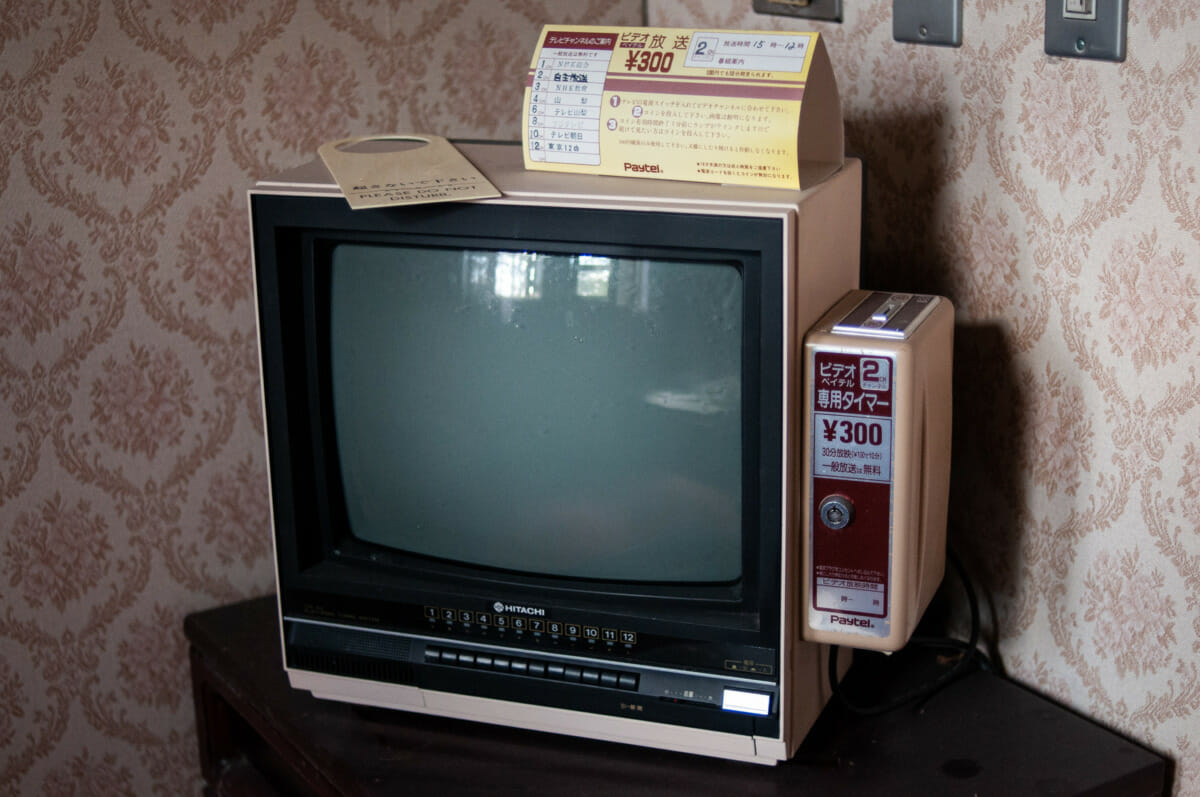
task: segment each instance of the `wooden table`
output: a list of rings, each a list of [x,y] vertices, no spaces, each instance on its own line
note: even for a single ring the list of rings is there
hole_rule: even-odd
[[[1163,758],[991,672],[973,672],[922,703],[872,718],[857,717],[831,702],[794,760],[773,768],[441,718],[322,701],[289,687],[281,663],[275,599],[270,596],[189,615],[184,626],[189,641],[201,763],[209,794],[407,795],[517,794],[630,796],[659,794],[736,796],[805,794],[1164,795],[1168,764]],[[850,672],[862,680],[862,665]]]

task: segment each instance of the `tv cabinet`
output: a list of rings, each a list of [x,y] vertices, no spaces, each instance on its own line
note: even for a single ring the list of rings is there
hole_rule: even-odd
[[[569,794],[574,795],[642,795],[937,794],[1163,795],[1168,787],[1167,760],[993,673],[973,672],[926,701],[875,717],[856,717],[835,703],[827,707],[796,759],[773,768],[413,714],[321,701],[289,687],[281,665],[275,598],[270,596],[190,614],[183,625],[189,642],[201,768],[209,795]]]

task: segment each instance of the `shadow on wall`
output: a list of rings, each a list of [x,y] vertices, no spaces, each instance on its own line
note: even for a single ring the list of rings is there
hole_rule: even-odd
[[[925,114],[909,113],[863,118],[848,117],[845,124],[847,151],[863,158],[866,175],[865,247],[862,285],[871,289],[916,291],[950,296],[954,264],[948,245],[943,244],[941,211],[952,165],[947,160],[946,128],[940,110]]]
[[[1013,607],[1019,588],[1024,498],[1021,474],[1025,404],[1016,367],[1016,354],[1001,324],[959,322],[955,326],[952,475],[951,479],[948,540],[963,562],[980,596],[985,641],[997,666],[996,633],[1001,624],[999,615]],[[944,295],[961,307],[956,287],[967,283],[957,271],[968,267],[948,236],[946,188],[960,168],[945,137],[948,127],[939,108],[927,113],[909,113],[846,119],[847,150],[864,160],[867,176],[862,285],[870,289],[911,291]],[[966,601],[950,568],[928,619],[931,625],[966,624]]]
[[[984,633],[993,661],[999,663],[996,647],[1000,609],[1010,607],[1019,590],[1022,537],[1021,507],[1025,506],[1022,470],[1024,399],[1014,361],[1014,353],[1003,329],[999,324],[959,324],[955,326],[952,466],[948,542],[958,552],[981,597]]]

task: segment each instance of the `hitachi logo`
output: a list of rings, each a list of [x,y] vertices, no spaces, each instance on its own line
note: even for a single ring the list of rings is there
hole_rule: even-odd
[[[863,628],[873,628],[875,627],[872,621],[861,618],[847,617],[836,615],[830,615],[830,622],[837,625],[845,625]]]
[[[511,613],[543,617],[546,613],[545,609],[540,608],[506,604],[501,601],[496,601],[493,605],[493,610],[498,613]]]
[[[624,162],[623,166],[625,172],[648,173],[658,174],[662,172],[661,165],[652,163],[638,164],[628,162]]]

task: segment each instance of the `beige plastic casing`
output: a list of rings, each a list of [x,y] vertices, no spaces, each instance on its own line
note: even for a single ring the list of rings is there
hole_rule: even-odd
[[[766,764],[791,758],[830,696],[826,669],[827,647],[801,640],[800,506],[798,490],[801,468],[800,343],[806,330],[835,302],[858,284],[861,228],[862,166],[858,160],[848,158],[837,173],[810,189],[799,191],[628,178],[531,172],[524,170],[519,146],[458,143],[459,150],[503,193],[503,197],[476,201],[484,204],[594,208],[749,217],[778,220],[784,261],[780,286],[784,300],[782,386],[786,421],[782,436],[784,474],[781,486],[780,635],[780,735],[773,737],[747,736],[436,691],[287,668],[290,684],[323,698]],[[258,183],[249,194],[333,197],[342,196],[322,163],[318,160]]]
[[[804,607],[803,636],[808,641],[895,652],[906,644],[944,576],[951,447],[953,308],[949,300],[938,296],[926,318],[903,340],[889,340],[835,333],[832,328],[871,294],[870,290],[855,290],[843,298],[809,332],[804,343],[806,416],[811,417],[814,404],[814,360],[818,351],[894,357],[894,385],[891,550],[889,566],[890,627],[884,636],[852,630],[814,629],[813,580],[813,523],[819,523],[813,508],[811,452],[805,455],[802,481],[802,592]],[[815,432],[809,423],[804,425],[802,451],[813,452]],[[854,534],[853,523],[840,533]]]

